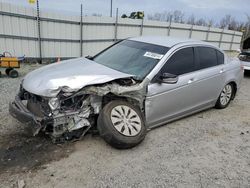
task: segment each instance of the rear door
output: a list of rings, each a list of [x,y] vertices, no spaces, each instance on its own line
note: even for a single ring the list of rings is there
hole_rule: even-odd
[[[201,105],[209,104],[213,104],[217,99],[221,91],[224,86],[225,81],[224,80],[225,73],[224,66],[224,54],[223,54],[219,51],[213,48],[209,47],[199,46],[201,47],[196,47],[194,48],[196,60],[198,62],[199,66],[199,70],[196,76],[197,80],[197,81],[193,87],[195,88],[199,88],[199,95],[196,95],[197,102]]]

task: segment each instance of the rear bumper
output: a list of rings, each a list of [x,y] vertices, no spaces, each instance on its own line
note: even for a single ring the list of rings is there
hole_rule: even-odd
[[[30,123],[34,125],[40,125],[40,121],[41,119],[32,114],[26,107],[22,102],[22,101],[19,96],[16,96],[14,101],[9,103],[9,111],[10,115],[17,119],[19,121],[23,123]]]

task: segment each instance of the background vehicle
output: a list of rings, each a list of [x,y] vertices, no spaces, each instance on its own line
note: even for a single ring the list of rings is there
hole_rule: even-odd
[[[97,129],[106,142],[117,148],[130,148],[140,143],[144,138],[148,130],[174,120],[211,107],[225,108],[235,96],[242,79],[243,71],[237,59],[230,61],[221,50],[208,43],[197,41],[164,37],[139,37],[122,41],[106,49],[93,57],[75,59],[43,67],[28,74],[24,79],[21,85],[20,91],[15,100],[10,105],[10,112],[14,117],[23,122],[33,122],[34,132],[44,131],[49,133],[55,141],[83,136],[90,128],[95,127],[97,120]],[[27,101],[26,107],[22,101]]]
[[[138,19],[143,19],[144,17],[144,12],[143,11],[139,11],[137,12],[133,12],[128,16],[125,14],[122,15],[121,18],[125,18]]]
[[[245,50],[241,52],[238,56],[241,61],[242,61],[242,63],[244,70],[249,72],[250,70],[250,48],[249,50]]]

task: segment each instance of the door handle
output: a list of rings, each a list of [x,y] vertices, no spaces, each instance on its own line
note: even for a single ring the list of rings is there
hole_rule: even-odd
[[[223,73],[224,71],[224,69],[222,69],[221,68],[220,73]]]
[[[194,78],[190,78],[192,79],[189,79],[188,84],[191,84],[194,80]]]

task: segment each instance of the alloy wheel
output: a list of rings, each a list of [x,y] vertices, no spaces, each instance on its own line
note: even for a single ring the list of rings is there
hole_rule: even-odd
[[[220,103],[224,106],[228,104],[229,103],[232,96],[232,86],[229,84],[227,84],[222,91],[221,95],[220,96]]]

